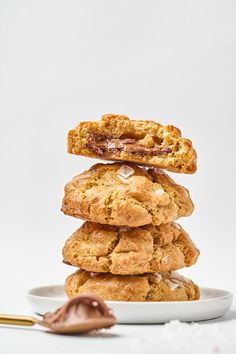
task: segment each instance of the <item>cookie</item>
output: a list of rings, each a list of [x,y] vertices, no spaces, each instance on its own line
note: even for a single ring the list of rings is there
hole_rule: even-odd
[[[171,271],[190,266],[196,262],[199,255],[199,251],[191,240],[186,232],[177,224],[163,224],[159,226],[150,225],[136,228],[119,227],[88,222],[85,222],[66,242],[63,249],[64,262],[91,272],[99,272],[126,275]]]
[[[73,154],[108,160],[125,161],[157,167],[174,172],[185,173],[194,173],[197,167],[196,164],[197,156],[190,140],[181,137],[181,131],[177,128],[171,125],[165,126],[153,121],[147,121],[131,120],[127,117],[123,115],[108,114],[103,116],[100,122],[82,122],[74,129],[68,132],[68,152]]]
[[[199,300],[200,294],[198,286],[191,281],[181,276],[177,272],[161,274],[162,273],[139,275],[113,275],[109,273],[102,274],[100,273],[90,273],[82,270],[78,270],[66,279],[65,290],[69,298],[85,292],[92,292],[104,300],[125,301],[182,301]]]
[[[124,225],[132,227],[136,227],[149,224],[158,225],[165,223],[171,222],[182,216],[187,216],[191,214],[193,210],[193,204],[191,200],[187,189],[177,184],[167,175],[162,170],[154,168],[147,169],[133,165],[124,165],[121,163],[115,163],[111,164],[99,164],[95,165],[83,173],[73,178],[65,187],[65,192],[61,210],[66,214],[75,217],[102,224],[119,225]]]

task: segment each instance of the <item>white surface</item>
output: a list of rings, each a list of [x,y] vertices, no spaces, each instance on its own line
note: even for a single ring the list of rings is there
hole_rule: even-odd
[[[125,353],[140,354],[147,353],[152,354],[161,353],[165,354],[176,353],[197,354],[201,353],[212,354],[218,353],[227,354],[235,354],[235,347],[236,343],[235,334],[235,312],[230,312],[225,317],[215,320],[197,323],[193,326],[189,325],[184,329],[170,325],[116,325],[112,329],[91,335],[65,336],[46,333],[42,328],[36,327],[20,329],[18,326],[10,329],[6,326],[1,326],[0,330],[1,340],[1,353],[12,353],[16,354],[35,353],[39,354],[44,353],[75,354],[79,353],[88,354],[94,353],[99,354],[109,353],[116,354]],[[196,332],[196,325],[198,330]]]
[[[1,0],[0,5],[0,153],[1,157],[0,250],[0,312],[28,313],[30,309],[25,298],[26,289],[45,284],[60,283],[72,271],[70,267],[61,264],[61,249],[66,238],[80,225],[80,221],[63,215],[59,212],[64,185],[70,178],[90,166],[95,161],[66,154],[66,132],[81,120],[96,119],[106,112],[123,113],[137,119],[156,119],[165,124],[174,124],[180,128],[184,135],[192,139],[199,155],[198,172],[193,176],[174,175],[175,179],[190,189],[196,208],[192,216],[180,221],[202,252],[196,265],[181,272],[203,286],[227,289],[236,293],[235,271],[236,267],[235,203],[236,197],[235,171],[236,89],[236,2],[232,0],[113,0],[63,0]],[[46,353],[79,352],[78,348],[85,352],[100,352],[104,353],[128,351],[160,352],[168,341],[158,341],[162,326],[121,326],[111,331],[121,336],[109,338],[69,338],[45,335],[38,331],[0,330],[0,349],[5,353]],[[223,348],[236,347],[233,332],[235,320],[217,323],[227,340]],[[187,339],[183,346],[190,345]],[[191,345],[191,354],[196,346]],[[204,329],[209,325],[201,324]]]
[[[157,302],[137,302],[115,301],[106,301],[107,305],[111,308],[117,319],[118,323],[123,324],[154,324],[163,323],[178,319],[178,320],[187,322],[207,320],[217,318],[225,314],[229,309],[232,303],[233,297],[232,293],[220,289],[200,288],[201,296],[199,301]],[[42,315],[48,312],[52,312],[63,305],[67,300],[63,285],[52,285],[32,289],[28,291],[27,297],[35,313]]]

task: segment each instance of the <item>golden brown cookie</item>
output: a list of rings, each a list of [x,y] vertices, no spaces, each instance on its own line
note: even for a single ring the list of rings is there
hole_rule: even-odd
[[[123,115],[108,114],[103,116],[100,122],[82,122],[74,129],[68,132],[68,152],[73,154],[102,159],[134,162],[138,164],[143,164],[160,168],[175,172],[186,173],[194,173],[196,170],[196,164],[197,156],[190,140],[181,137],[181,132],[178,128],[169,125],[165,126],[153,121],[145,121],[131,120],[127,117]]]
[[[162,273],[139,275],[113,275],[109,273],[102,274],[98,273],[90,273],[82,270],[78,270],[66,279],[65,288],[66,294],[70,298],[84,292],[92,292],[104,300],[127,301],[182,301],[199,300],[200,294],[198,286],[191,281],[181,276],[177,272],[161,274]]]
[[[97,223],[115,225],[124,225],[132,227],[136,227],[149,224],[158,225],[165,223],[171,222],[182,216],[187,216],[191,214],[193,210],[193,204],[191,200],[187,189],[177,184],[167,175],[162,170],[151,168],[147,170],[145,168],[130,164],[126,165],[119,163],[111,164],[99,164],[95,165],[88,170],[72,179],[65,187],[65,193],[62,205],[62,210],[65,214]]]
[[[99,272],[126,275],[171,271],[190,266],[195,263],[199,255],[199,251],[191,240],[186,232],[179,225],[174,223],[164,224],[157,226],[150,225],[137,228],[118,227],[89,222],[85,222],[66,242],[63,249],[64,262],[91,272]]]

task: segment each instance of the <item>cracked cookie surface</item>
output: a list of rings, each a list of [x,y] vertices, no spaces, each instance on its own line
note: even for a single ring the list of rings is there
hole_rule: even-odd
[[[126,301],[182,301],[199,300],[200,294],[198,286],[191,281],[181,276],[177,272],[167,273],[162,273],[138,275],[113,275],[109,273],[102,274],[100,273],[90,273],[82,270],[78,270],[66,279],[65,287],[66,295],[70,298],[84,292],[91,292],[102,298],[103,300]]]
[[[196,262],[200,252],[180,225],[174,223],[157,226],[149,225],[137,228],[129,228],[112,226],[89,222],[85,222],[66,242],[63,248],[63,252],[64,262],[91,272],[99,272],[125,275],[171,271],[190,266]]]
[[[110,160],[133,162],[161,168],[174,172],[185,173],[194,173],[196,170],[196,164],[197,156],[190,140],[181,137],[181,133],[179,129],[171,125],[165,126],[153,121],[147,121],[131,120],[127,117],[123,115],[106,114],[102,118],[100,122],[82,122],[74,129],[68,132],[68,152],[74,154],[95,158]]]
[[[97,164],[93,166],[87,171],[73,178],[65,187],[65,192],[61,210],[68,215],[86,220],[103,224],[118,225],[123,225],[132,227],[136,227],[149,224],[158,225],[165,223],[171,222],[180,217],[191,215],[194,207],[187,189],[177,184],[166,174],[162,170],[154,168],[147,169],[130,164],[113,163],[111,164]]]

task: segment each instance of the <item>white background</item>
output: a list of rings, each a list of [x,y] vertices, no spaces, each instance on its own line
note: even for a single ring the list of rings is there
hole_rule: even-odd
[[[0,235],[1,239],[0,274],[0,311],[11,312],[22,310],[30,311],[24,296],[28,288],[46,284],[63,283],[66,276],[74,269],[62,264],[61,249],[65,240],[80,225],[80,221],[61,214],[60,208],[64,184],[74,176],[92,165],[96,161],[76,156],[69,156],[66,151],[66,132],[82,120],[98,120],[103,113],[117,113],[127,115],[133,119],[152,119],[165,124],[174,124],[182,130],[183,135],[191,139],[198,153],[198,172],[194,175],[172,175],[175,180],[188,187],[196,207],[193,216],[180,221],[202,252],[198,262],[194,267],[181,271],[203,286],[216,287],[236,291],[236,284],[233,273],[236,266],[235,202],[236,198],[235,180],[236,80],[236,1],[140,0],[84,0],[64,1],[54,0],[28,1],[0,0],[0,145],[1,166]]]

